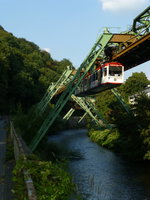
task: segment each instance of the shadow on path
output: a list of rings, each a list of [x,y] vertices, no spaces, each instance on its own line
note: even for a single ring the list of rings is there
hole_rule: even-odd
[[[12,170],[14,165],[13,162],[6,162],[5,158],[6,156],[6,145],[7,135],[6,126],[9,120],[2,118],[0,120],[0,199],[3,200],[12,200],[12,191],[11,193],[12,185]]]

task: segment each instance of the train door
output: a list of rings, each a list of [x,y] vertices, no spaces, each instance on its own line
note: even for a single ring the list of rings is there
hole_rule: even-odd
[[[102,80],[102,69],[98,70],[98,85],[101,84]]]

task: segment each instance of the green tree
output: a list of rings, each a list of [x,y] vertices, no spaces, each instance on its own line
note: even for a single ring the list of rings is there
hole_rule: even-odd
[[[150,82],[146,76],[145,73],[141,72],[140,73],[136,72],[134,73],[133,73],[131,77],[130,77],[126,80],[125,84],[123,84],[120,88],[120,90],[124,93],[129,96],[137,93],[138,92],[139,92],[145,89]]]
[[[1,95],[0,102],[0,113],[7,113],[12,111],[10,110],[15,110],[18,104],[21,103],[23,107],[23,110],[26,110],[41,99],[46,90],[51,82],[56,82],[64,70],[68,65],[72,65],[70,61],[66,59],[59,61],[53,60],[51,56],[48,52],[41,50],[37,45],[22,38],[17,38],[12,35],[14,34],[9,33],[0,26],[0,91]]]

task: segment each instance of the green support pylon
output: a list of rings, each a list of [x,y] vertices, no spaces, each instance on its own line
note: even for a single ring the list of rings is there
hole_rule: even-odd
[[[67,66],[66,70],[63,73],[56,83],[54,83],[52,82],[49,86],[46,92],[41,100],[37,105],[34,110],[31,117],[30,123],[28,125],[29,129],[31,127],[33,122],[43,113],[51,100],[57,92],[62,86],[67,85],[70,81],[72,79],[73,75],[71,75],[71,74],[73,70],[72,66]]]
[[[100,128],[103,127],[108,128],[108,125],[104,119],[96,110],[94,106],[94,105],[91,104],[89,98],[85,99],[84,97],[78,97],[74,95],[72,95],[71,97],[77,104],[78,102],[78,106],[79,104],[81,108],[86,111],[86,112],[93,120]]]
[[[106,121],[102,116],[96,109],[94,105],[91,100],[92,99],[88,97],[86,98],[82,97],[78,97],[72,94],[71,96],[72,100],[76,102],[85,112],[85,113],[80,119],[78,122],[80,123],[84,117],[88,114],[97,125],[101,127],[110,128],[110,127]],[[71,108],[63,118],[64,119],[68,120],[72,115],[74,113],[75,109]]]
[[[69,119],[75,111],[74,107],[73,109],[72,107],[65,115],[63,118],[63,119],[68,120],[69,120]]]
[[[32,151],[34,151],[39,143],[42,139],[46,133],[57,117],[68,101],[73,93],[74,93],[76,89],[79,85],[84,77],[87,73],[92,67],[97,58],[104,55],[104,49],[107,44],[111,38],[112,36],[112,34],[108,32],[105,32],[100,36],[96,42],[86,58],[80,66],[77,71],[77,72],[73,78],[68,85],[66,89],[62,94],[55,105],[54,108],[50,113],[43,123],[41,127],[37,133],[34,137],[30,145],[31,152]],[[82,71],[82,76],[81,74]]]
[[[56,83],[52,83],[47,90],[47,91],[40,102],[39,103],[37,107],[37,111],[39,112],[39,111],[43,113],[45,110],[48,104],[51,100],[53,97],[57,92],[60,88],[61,86],[66,85],[68,84],[73,76],[71,76],[71,74],[73,70],[71,66],[68,66],[66,70],[63,73],[59,79]]]
[[[126,104],[124,100],[121,96],[117,89],[115,88],[114,88],[110,90],[112,91],[112,92],[120,103],[124,109],[128,114],[132,114],[131,108]]]
[[[79,124],[83,119],[84,119],[87,114],[87,113],[86,111],[83,115],[83,117],[82,115],[78,121]]]
[[[108,123],[105,119],[100,113],[99,110],[98,112],[94,104],[88,96],[86,97],[82,97],[86,100],[85,101],[87,104],[91,109],[93,113],[96,113],[94,114],[98,117],[97,118],[102,120],[105,125],[105,126],[107,129],[111,129],[113,127],[109,124]]]

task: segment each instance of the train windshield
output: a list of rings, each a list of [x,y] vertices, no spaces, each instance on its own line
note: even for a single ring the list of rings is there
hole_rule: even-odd
[[[115,76],[116,75],[121,76],[122,74],[122,67],[110,66],[109,67],[109,75],[111,76]]]

